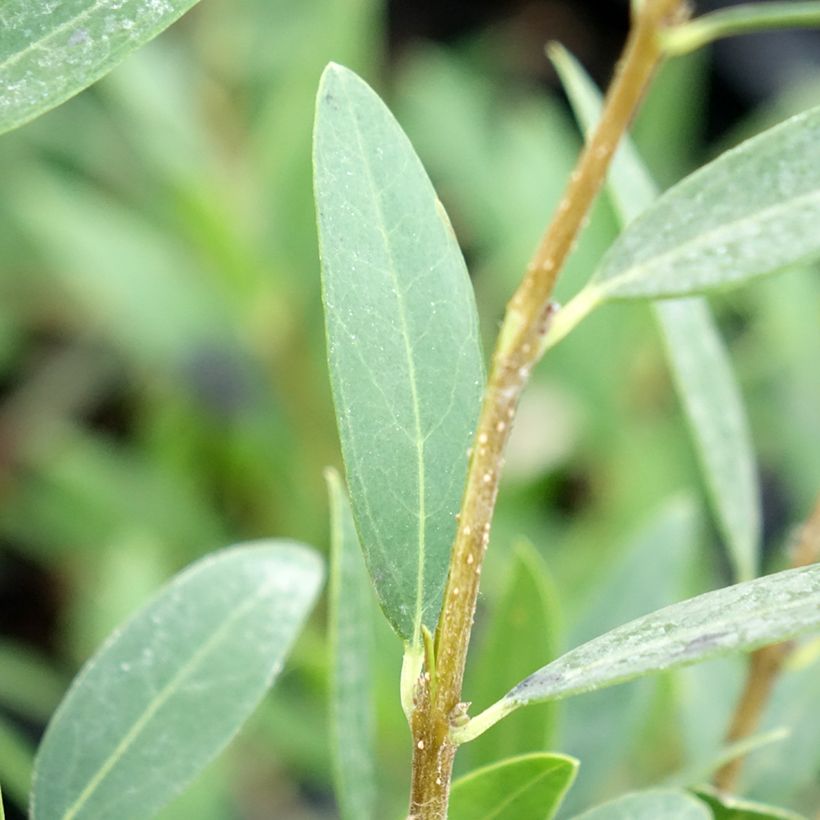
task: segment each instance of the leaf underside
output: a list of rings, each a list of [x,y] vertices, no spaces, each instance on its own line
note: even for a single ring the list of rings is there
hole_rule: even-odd
[[[329,638],[331,650],[331,675],[330,696],[332,752],[336,793],[342,820],[367,820],[372,817],[375,792],[373,691],[372,680],[372,657],[373,647],[371,590],[349,505],[341,478],[336,471],[328,470],[326,474],[331,504],[331,556],[329,612]]]
[[[56,3],[38,3],[31,0],[4,0],[0,17],[0,133],[13,129],[67,100],[106,74],[134,50],[149,41],[170,25],[195,4],[197,0],[62,0]]]
[[[322,576],[321,561],[313,551],[289,542],[271,541],[231,548],[202,559],[174,579],[106,643],[75,680],[49,726],[37,756],[31,807],[33,820],[113,817],[148,818],[179,793],[232,738],[272,684],[317,594]]]
[[[314,167],[329,364],[337,419],[354,517],[371,577],[385,615],[401,638],[418,645],[421,627],[435,628],[467,468],[467,453],[478,414],[483,377],[475,303],[467,271],[451,227],[428,178],[404,133],[376,94],[353,73],[332,63],[324,73],[318,94],[314,144]]]
[[[707,593],[657,611],[615,629],[572,650],[535,673],[511,690],[504,699],[518,705],[574,695],[612,685],[649,673],[677,667],[731,652],[746,651],[768,643],[783,641],[820,627],[820,564],[789,570]]]
[[[754,277],[777,271],[820,256],[820,108],[816,108],[798,115],[727,152],[668,190],[622,233],[605,256],[590,285],[607,298],[667,298],[738,285]]]

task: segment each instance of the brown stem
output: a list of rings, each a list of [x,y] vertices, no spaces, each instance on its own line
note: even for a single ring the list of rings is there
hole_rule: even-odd
[[[745,685],[737,704],[726,737],[726,744],[733,744],[749,736],[756,730],[782,668],[793,647],[790,641],[759,648],[750,654]],[[813,511],[802,527],[791,561],[793,568],[810,565],[820,559],[820,496],[818,498]],[[713,780],[715,787],[724,792],[731,792],[735,789],[745,758],[740,756],[726,763],[716,772]]]
[[[573,246],[606,173],[615,148],[628,127],[662,55],[659,33],[671,20],[678,21],[683,14],[682,0],[644,0],[635,18],[624,52],[606,98],[601,120],[581,154],[557,210],[536,251],[519,288],[509,302],[493,358],[469,466],[457,533],[452,549],[449,574],[436,636],[435,688],[426,674],[417,682],[411,726],[414,744],[410,812],[412,820],[443,820],[446,815],[455,745],[450,738],[450,726],[467,712],[461,701],[462,681],[478,591],[481,568],[488,541],[505,448],[520,396],[534,364],[539,360],[552,309],[550,300],[557,276]]]

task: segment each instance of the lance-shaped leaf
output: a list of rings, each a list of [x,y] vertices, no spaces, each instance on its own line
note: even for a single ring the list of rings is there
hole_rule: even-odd
[[[0,133],[15,128],[63,102],[106,74],[131,52],[157,35],[195,4],[196,0],[63,0],[58,3],[45,3],[28,0],[4,0],[2,11],[2,29],[0,33]]]
[[[514,757],[476,770],[453,783],[448,814],[449,820],[548,820],[553,817],[572,782],[578,767],[578,761],[566,755],[539,753]]]
[[[37,756],[30,814],[36,820],[112,817],[149,818],[182,789],[228,743],[265,694],[279,670],[317,594],[322,576],[321,561],[313,551],[292,543],[271,541],[231,548],[201,560],[179,575],[106,643],[75,680],[48,727]]]
[[[715,820],[806,820],[802,816],[788,810],[751,801],[736,798],[722,794],[710,787],[701,787],[693,790],[695,795],[701,800],[708,805]]]
[[[710,592],[654,612],[615,629],[574,649],[530,676],[507,694],[506,699],[518,705],[549,699],[561,698],[625,681],[647,673],[660,671],[735,651],[746,651],[768,643],[778,642],[820,627],[820,564],[786,571]]]
[[[333,766],[336,792],[341,817],[347,820],[367,820],[372,817],[375,792],[374,772],[373,701],[371,660],[373,639],[371,588],[364,564],[347,497],[340,477],[334,469],[326,472],[331,505],[331,557],[329,593],[329,633],[331,652],[331,675],[330,700]]]
[[[761,521],[760,496],[747,419],[729,357],[707,304],[700,297],[655,302],[653,307],[675,383],[685,411],[702,468],[709,498],[725,540],[737,580],[747,580],[755,576],[758,563]],[[657,190],[631,142],[625,138],[612,163],[608,180],[608,192],[624,228],[649,207],[657,195]],[[555,46],[550,53],[577,117],[585,130],[590,130],[599,119],[601,107],[599,93],[581,67],[569,53]]]
[[[557,628],[557,595],[544,561],[530,542],[521,539],[516,545],[508,580],[490,622],[487,635],[481,646],[467,692],[470,699],[477,703],[491,703],[503,693],[504,684],[526,673],[546,657],[555,657],[558,651]],[[555,721],[554,705],[544,703],[526,714],[514,715],[497,727],[491,735],[479,739],[464,750],[473,766],[489,764],[501,758],[549,749]],[[504,677],[499,676],[500,670],[504,670]]]
[[[467,452],[478,413],[483,374],[472,288],[452,228],[409,141],[380,99],[361,79],[347,69],[332,64],[325,70],[318,94],[314,146],[315,180],[330,374],[352,508],[367,564],[384,612],[398,634],[418,646],[421,626],[435,628],[467,465]]]
[[[750,279],[820,256],[820,143],[820,107],[794,117],[727,152],[668,190],[621,234],[602,261],[587,290],[588,302],[625,298],[656,298],[682,296],[740,284]]]
[[[656,789],[628,794],[603,804],[576,816],[571,820],[659,820],[659,818],[675,818],[675,820],[712,820],[712,814],[704,803],[683,791],[668,789]]]

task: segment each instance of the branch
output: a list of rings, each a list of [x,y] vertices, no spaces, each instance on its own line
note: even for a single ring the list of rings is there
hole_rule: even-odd
[[[416,820],[438,820],[445,819],[455,746],[450,736],[450,727],[466,717],[467,704],[461,704],[462,683],[484,555],[487,547],[505,448],[521,394],[544,349],[543,341],[553,312],[551,298],[557,277],[582,228],[618,144],[630,124],[662,55],[661,34],[669,24],[680,22],[684,14],[683,0],[645,0],[636,12],[623,55],[606,98],[600,122],[580,156],[556,212],[539,245],[516,293],[509,302],[493,358],[470,462],[457,533],[451,553],[450,569],[435,641],[435,670],[428,669],[417,681],[411,724],[414,748],[410,817]],[[429,685],[433,676],[437,686]]]

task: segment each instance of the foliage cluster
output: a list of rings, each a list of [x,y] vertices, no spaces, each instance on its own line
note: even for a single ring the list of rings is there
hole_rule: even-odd
[[[481,66],[482,40],[447,50],[420,45],[400,64],[389,93],[398,121],[357,73],[375,78],[381,39],[376,0],[323,0],[302,4],[247,0],[240,10],[209,3],[77,99],[3,139],[1,366],[9,386],[0,417],[5,453],[0,527],[9,565],[60,580],[58,620],[42,629],[57,651],[42,654],[43,634],[18,634],[0,643],[0,780],[6,801],[38,818],[255,816],[322,817],[331,782],[344,818],[400,816],[412,742],[411,814],[420,818],[665,817],[792,817],[818,800],[817,638],[777,644],[816,630],[820,621],[819,510],[809,519],[820,481],[819,335],[820,108],[767,127],[820,94],[810,85],[772,105],[731,140],[741,144],[688,175],[704,63],[697,52],[666,64],[634,129],[612,161],[607,189],[557,285],[554,280],[575,235],[561,220],[582,217],[631,112],[603,102],[580,66],[557,45],[549,52],[590,149],[572,174],[580,142],[568,112],[530,88],[510,98]],[[10,0],[0,13],[0,130],[16,129],[95,81],[193,6],[191,0],[43,3]],[[816,3],[791,3],[687,21],[666,15],[675,1],[634,2],[634,30],[620,85],[636,99],[656,60],[748,28],[816,23]],[[346,479],[327,469],[332,524],[323,523],[322,466],[338,461],[324,361],[310,176],[315,184],[329,366]],[[762,528],[760,474],[776,487],[785,507],[774,530]],[[759,732],[743,709],[764,662],[771,668]],[[504,314],[533,242],[555,209],[558,215]],[[329,542],[329,596],[310,620],[326,570],[313,545]],[[470,665],[460,688],[480,571],[482,584]],[[683,670],[680,666],[768,644],[748,668],[738,654]],[[27,729],[51,719],[36,758]],[[332,58],[319,86],[311,168],[312,101],[322,67]],[[789,810],[730,798],[726,788]],[[110,635],[66,691],[69,675]],[[659,197],[653,177],[680,181]],[[496,512],[495,495],[505,452],[505,485]],[[440,189],[455,232],[416,151]],[[148,601],[162,580],[198,558]],[[470,256],[469,278],[456,233]]]

